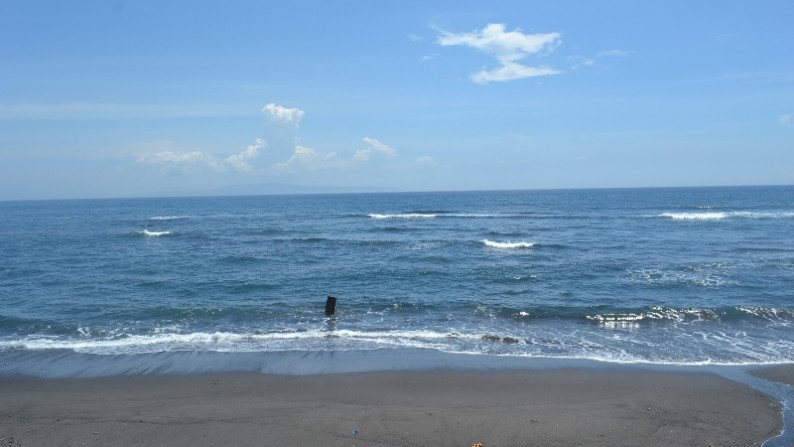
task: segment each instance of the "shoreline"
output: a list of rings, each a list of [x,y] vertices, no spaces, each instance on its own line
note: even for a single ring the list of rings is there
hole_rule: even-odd
[[[55,379],[124,376],[181,376],[238,373],[295,376],[376,372],[430,371],[443,370],[482,372],[514,370],[540,371],[553,369],[624,370],[675,372],[708,372],[721,374],[726,371],[738,371],[745,375],[758,371],[779,369],[786,384],[785,379],[789,367],[794,367],[794,363],[725,364],[625,362],[602,359],[506,356],[481,354],[454,353],[424,348],[401,349],[302,351],[240,352],[201,351],[181,351],[134,354],[97,354],[76,352],[71,350],[48,350],[32,351],[22,350],[0,351],[0,378],[17,376]]]
[[[509,369],[484,371],[443,369],[420,371],[379,371],[297,375],[226,373],[183,375],[145,375],[47,379],[17,376],[0,377],[0,446],[23,447],[37,445],[202,445],[277,445],[384,446],[406,445],[467,446],[481,442],[485,447],[550,445],[629,446],[758,445],[782,432],[781,404],[746,385],[706,370],[666,370],[615,366],[611,368],[583,368]],[[751,370],[754,375],[792,381],[794,365]]]

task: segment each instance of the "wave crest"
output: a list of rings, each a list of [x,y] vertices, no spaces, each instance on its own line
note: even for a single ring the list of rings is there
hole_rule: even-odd
[[[409,213],[387,214],[380,214],[374,213],[367,216],[373,219],[413,219],[430,218],[434,218],[438,216],[438,214],[422,213]]]
[[[536,246],[536,242],[528,242],[524,241],[514,242],[499,242],[486,239],[481,241],[486,247],[505,250],[522,249],[526,249],[531,248]]]
[[[154,216],[149,218],[149,220],[154,221],[167,221],[176,220],[189,219],[190,217],[191,216],[181,215],[164,215],[162,216]]]
[[[721,220],[733,218],[764,219],[779,219],[794,218],[794,212],[759,212],[733,211],[731,212],[689,212],[673,213],[669,212],[658,214],[656,217],[664,218],[673,220],[690,221],[708,221]]]
[[[161,237],[173,236],[175,233],[171,231],[152,231],[145,229],[134,233],[135,235],[145,237],[150,237],[154,238]]]

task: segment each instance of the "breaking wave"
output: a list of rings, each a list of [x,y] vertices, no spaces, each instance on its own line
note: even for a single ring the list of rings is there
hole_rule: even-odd
[[[190,217],[191,216],[181,215],[165,215],[163,216],[154,216],[149,218],[149,220],[154,221],[167,221],[176,220],[189,219]]]
[[[777,219],[794,218],[794,212],[756,212],[733,211],[729,212],[701,212],[663,213],[656,216],[662,218],[685,221],[708,221],[721,220],[733,218],[766,219]]]
[[[146,229],[134,233],[134,235],[150,238],[164,237],[171,236],[175,235],[175,233],[171,231],[153,231]]]
[[[522,249],[526,249],[531,248],[536,246],[537,244],[533,242],[527,242],[523,241],[517,242],[498,242],[485,239],[481,241],[485,246],[490,248],[507,250]]]
[[[433,218],[438,217],[438,214],[422,213],[410,213],[388,214],[378,214],[374,213],[367,216],[373,219],[412,219]]]

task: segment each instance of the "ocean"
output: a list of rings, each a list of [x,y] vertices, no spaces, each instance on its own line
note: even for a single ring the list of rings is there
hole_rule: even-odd
[[[292,371],[306,363],[379,362],[397,358],[399,368],[422,367],[431,356],[496,365],[563,359],[653,365],[757,365],[794,363],[794,187],[745,187],[350,194],[0,202],[0,374],[60,376],[227,370]],[[338,298],[334,316],[324,314],[327,295]]]

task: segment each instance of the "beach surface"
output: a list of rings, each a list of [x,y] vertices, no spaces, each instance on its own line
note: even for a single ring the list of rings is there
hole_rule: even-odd
[[[754,373],[756,375],[765,379],[786,384],[790,386],[794,386],[794,365],[780,365],[782,366],[771,367],[762,369]]]
[[[712,374],[645,371],[595,371],[568,369],[564,370],[476,372],[452,371],[360,373],[305,376],[234,374],[182,376],[128,376],[85,379],[43,379],[8,377],[0,379],[0,446],[217,446],[446,446],[467,447],[480,442],[486,447],[507,446],[754,446],[779,433],[782,427],[779,404],[747,387]]]

